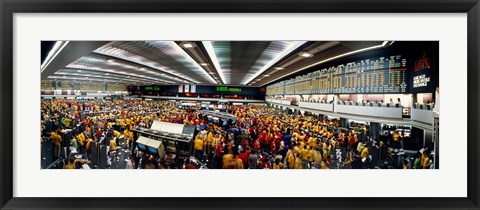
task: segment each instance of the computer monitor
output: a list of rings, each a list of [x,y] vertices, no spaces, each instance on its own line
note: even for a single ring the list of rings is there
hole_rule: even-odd
[[[146,145],[148,145],[148,142],[152,139],[142,136],[140,136],[137,140],[136,142],[138,146],[139,149],[145,152],[146,150]]]
[[[148,151],[151,155],[158,156],[158,152],[156,148],[151,147],[147,147],[148,149]]]
[[[146,146],[142,144],[137,144],[137,145],[140,150],[145,152],[146,150]]]
[[[158,157],[162,157],[165,153],[165,146],[164,146],[162,141],[158,140],[151,139],[148,143],[147,145],[148,147],[149,153],[153,155]]]

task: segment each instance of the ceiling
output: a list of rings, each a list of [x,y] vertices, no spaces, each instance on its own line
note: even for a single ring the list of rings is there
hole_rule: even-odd
[[[135,85],[166,84],[201,84],[210,85],[223,84],[245,86],[262,86],[309,68],[332,60],[346,56],[387,47],[394,42],[382,41],[114,41],[110,42],[102,41],[58,41],[54,42],[42,42],[42,60],[41,73],[42,81],[58,80],[64,81],[112,83]]]

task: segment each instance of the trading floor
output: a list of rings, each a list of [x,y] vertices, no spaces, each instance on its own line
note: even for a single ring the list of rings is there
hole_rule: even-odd
[[[288,169],[439,169],[440,86],[439,81],[439,41],[405,41],[383,40],[358,41],[326,40],[275,40],[251,41],[205,40],[63,41],[42,41],[41,72],[41,169]]]
[[[90,100],[79,102],[72,99],[58,99],[48,100],[42,99],[42,168],[109,169],[344,169],[431,169],[434,157],[431,147],[420,148],[414,144],[413,136],[406,137],[404,127],[387,125],[376,135],[372,135],[369,124],[352,122],[342,126],[340,119],[308,113],[304,114],[273,108],[263,103],[248,105],[186,103],[157,100]],[[378,136],[375,140],[372,136]]]

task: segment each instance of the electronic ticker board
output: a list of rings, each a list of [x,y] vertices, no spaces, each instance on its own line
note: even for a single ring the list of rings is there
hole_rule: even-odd
[[[319,70],[291,79],[267,86],[267,95],[310,94],[347,94],[364,93],[368,94],[381,93],[406,93],[408,80],[407,75],[407,59],[398,54],[386,57],[378,57],[370,59],[366,59],[339,65]]]

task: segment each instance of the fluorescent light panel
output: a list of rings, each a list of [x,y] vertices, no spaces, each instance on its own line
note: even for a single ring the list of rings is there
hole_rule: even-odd
[[[170,42],[170,43],[178,53],[179,53],[188,60],[189,63],[193,65],[199,70],[201,70],[203,74],[199,76],[201,76],[205,79],[206,78],[211,82],[215,84],[218,84],[208,73],[205,69],[201,66],[187,53],[178,45],[173,41]]]
[[[56,41],[55,45],[53,47],[49,52],[44,62],[41,66],[41,72],[43,72],[43,71],[63,49],[69,42],[70,41]]]
[[[220,76],[221,80],[224,84],[227,84],[225,77],[219,63],[212,45],[211,41],[202,41],[202,43],[204,46],[207,52],[207,53],[212,61],[215,68],[217,72]]]
[[[134,75],[134,76],[147,78],[147,76],[145,76],[137,74],[133,74],[122,70],[112,69],[108,69],[97,67],[96,66],[98,62],[100,66],[105,64],[105,60],[93,57],[82,57],[73,63],[69,64],[66,68],[75,68],[95,71],[115,73],[125,75]],[[121,67],[125,69],[130,69],[135,72],[138,71],[155,76],[158,76],[158,73],[156,73],[146,70],[140,70],[136,67],[131,66],[129,65],[117,63],[109,63],[109,65],[117,66]],[[167,81],[165,80],[154,77],[156,80],[163,81]],[[167,76],[163,76],[172,79],[178,79],[176,78],[169,77]]]
[[[245,78],[242,82],[243,85],[245,85],[252,81],[255,78],[264,72],[268,69],[274,64],[287,55],[299,47],[306,43],[306,41],[295,41],[289,44],[282,52],[278,54],[271,60],[261,69],[258,71],[252,76],[245,81]]]
[[[173,70],[166,66],[164,66],[158,63],[141,56],[133,54],[125,50],[111,46],[104,46],[94,51],[95,53],[100,54],[105,56],[116,57],[145,66],[149,67],[156,70],[166,73],[172,74],[176,74],[176,75],[187,79],[193,83],[197,83],[199,82],[179,72]]]
[[[112,73],[118,74],[123,76],[127,76],[127,78],[132,75],[137,78],[141,78],[148,79],[153,81],[162,82],[171,82],[169,81],[160,79],[137,74],[133,74],[121,71],[115,70],[109,70],[103,69],[96,67],[83,66],[83,69],[86,70],[98,72],[98,74],[109,74],[109,72]],[[76,74],[75,71],[75,69],[62,69],[58,71],[54,74],[67,75],[72,75]],[[76,72],[82,72],[82,70],[76,70]],[[106,77],[103,75],[98,75],[101,76]]]

